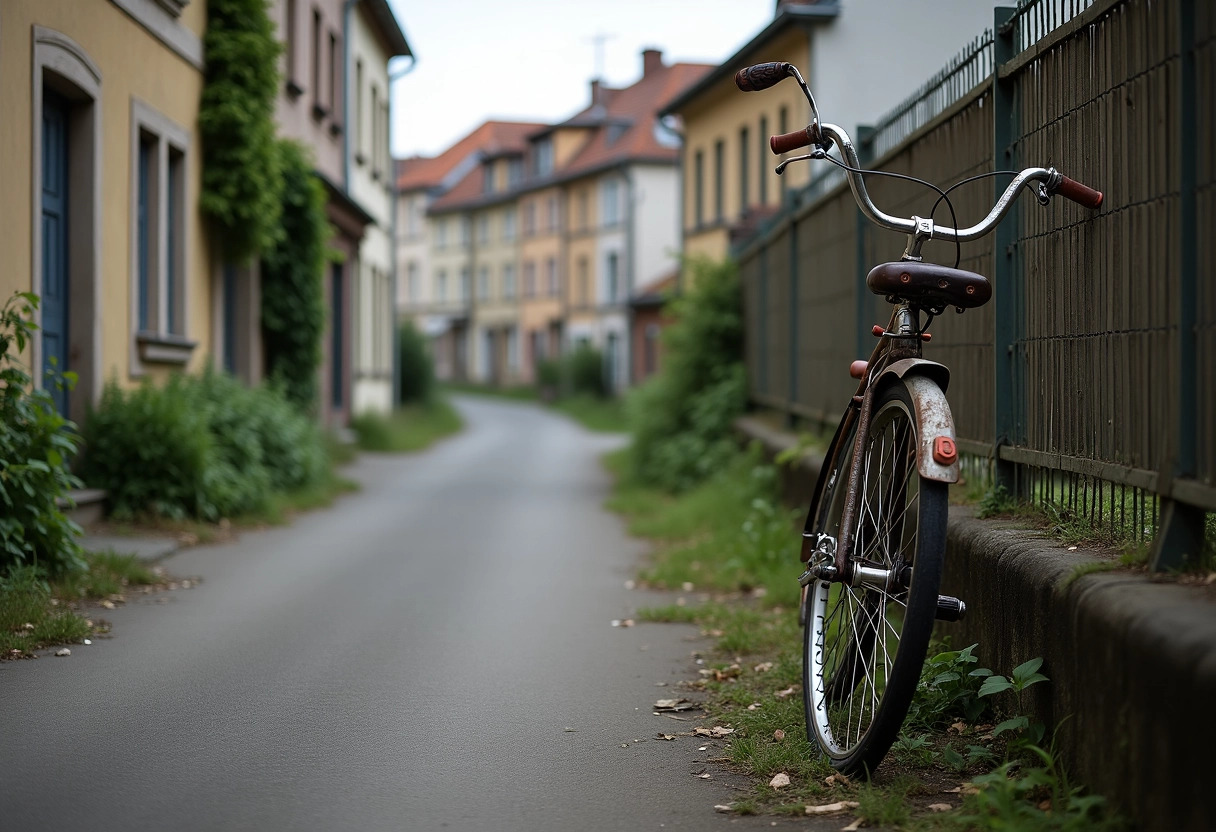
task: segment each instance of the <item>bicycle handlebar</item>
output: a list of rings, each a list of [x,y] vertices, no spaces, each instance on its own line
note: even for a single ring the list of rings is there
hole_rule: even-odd
[[[1020,172],[997,200],[990,212],[981,222],[963,230],[937,225],[917,217],[903,218],[887,215],[875,206],[865,186],[857,153],[846,131],[838,126],[819,122],[817,108],[796,67],[786,62],[770,62],[740,69],[735,76],[736,85],[742,91],[755,91],[769,88],[787,77],[797,78],[816,118],[804,129],[770,137],[770,148],[774,154],[780,155],[811,144],[824,151],[836,143],[846,165],[854,170],[846,170],[850,188],[859,207],[865,216],[880,227],[908,234],[927,232],[932,238],[952,242],[968,242],[989,234],[1009,210],[1015,199],[1023,189],[1035,183],[1041,183],[1042,192],[1041,199],[1045,201],[1047,195],[1057,194],[1088,208],[1097,209],[1103,201],[1103,193],[1058,173],[1054,168],[1028,168]],[[805,156],[787,160],[778,169],[778,174],[791,162],[812,157]]]

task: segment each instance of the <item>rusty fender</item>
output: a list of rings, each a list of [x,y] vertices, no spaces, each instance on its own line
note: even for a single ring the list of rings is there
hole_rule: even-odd
[[[927,479],[954,484],[960,477],[955,441],[955,432],[952,415],[944,393],[949,381],[949,369],[941,364],[923,359],[911,358],[894,362],[880,373],[879,382],[890,375],[902,379],[912,398],[918,430],[917,467],[921,476]],[[950,449],[948,454],[943,455],[942,448]]]

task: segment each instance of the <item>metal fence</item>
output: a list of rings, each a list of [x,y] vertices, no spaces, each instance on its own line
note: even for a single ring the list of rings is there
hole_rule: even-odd
[[[994,170],[1048,164],[1107,193],[1097,214],[1058,198],[1046,209],[1024,198],[995,234],[963,248],[961,266],[993,277],[994,303],[935,323],[929,355],[952,368],[951,400],[962,451],[991,462],[998,481],[1023,497],[1040,500],[1070,522],[1084,522],[1119,539],[1146,539],[1158,531],[1157,566],[1171,565],[1166,555],[1202,546],[1205,512],[1216,511],[1216,280],[1213,116],[1216,12],[1207,0],[1024,0],[1014,9],[997,8],[993,26],[875,127],[859,127],[854,136],[864,164],[945,184]],[[737,251],[744,281],[750,392],[755,402],[811,424],[834,424],[853,389],[846,365],[870,352],[870,326],[889,317],[885,302],[866,291],[863,278],[872,264],[898,258],[905,241],[864,222],[844,184],[824,178],[793,198],[781,216]],[[925,214],[935,197],[913,183],[872,176],[866,182],[882,210],[900,215]],[[1009,179],[980,179],[951,194],[961,226],[978,221]],[[953,248],[936,242],[925,247],[926,260],[953,263]]]

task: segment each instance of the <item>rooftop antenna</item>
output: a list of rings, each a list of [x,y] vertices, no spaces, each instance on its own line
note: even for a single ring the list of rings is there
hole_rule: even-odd
[[[600,32],[588,39],[594,46],[594,61],[595,65],[593,78],[602,80],[604,77],[604,72],[605,52],[604,47],[606,42],[616,37],[617,35]]]

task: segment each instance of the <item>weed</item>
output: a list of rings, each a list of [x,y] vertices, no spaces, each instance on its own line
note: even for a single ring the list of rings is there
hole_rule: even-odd
[[[989,518],[995,516],[1014,513],[1019,507],[1019,502],[1001,485],[997,485],[986,492],[979,502],[977,516],[981,518]]]
[[[554,405],[555,409],[568,415],[588,430],[612,433],[622,433],[627,430],[626,417],[623,402],[619,399],[598,397],[585,394],[559,399]]]
[[[926,659],[916,691],[905,722],[907,726],[929,729],[946,725],[960,718],[970,723],[976,722],[988,708],[988,703],[981,698],[980,691],[986,679],[992,678],[992,670],[976,667],[977,660],[973,652],[978,645],[973,644],[962,650],[940,652]]]
[[[938,756],[933,743],[923,734],[913,735],[902,732],[890,749],[900,763],[917,767],[925,767],[931,765]]]
[[[438,399],[431,403],[402,408],[388,417],[372,413],[366,413],[354,418],[350,424],[358,436],[359,447],[367,451],[402,452],[421,450],[441,438],[456,432],[462,427],[462,420],[454,408],[444,400]]]
[[[80,641],[92,631],[84,619],[65,608],[52,604],[51,589],[40,569],[29,565],[12,567],[8,573],[0,577],[0,657],[7,658],[26,655],[39,648],[52,645]]]
[[[908,799],[909,793],[916,787],[916,783],[907,779],[901,779],[882,788],[871,783],[864,784],[858,791],[856,798],[859,805],[856,811],[857,816],[868,825],[890,826],[907,824],[911,817]]]

